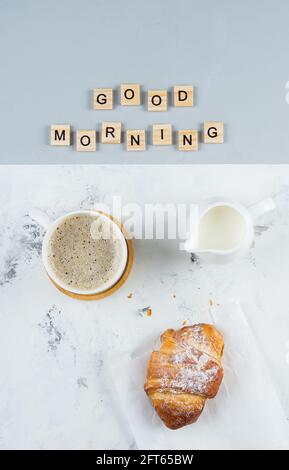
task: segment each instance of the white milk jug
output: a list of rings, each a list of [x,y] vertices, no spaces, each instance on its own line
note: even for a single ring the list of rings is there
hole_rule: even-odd
[[[254,239],[254,221],[262,214],[275,208],[275,203],[270,197],[248,208],[237,202],[223,199],[212,199],[199,204],[196,216],[192,218],[190,230],[187,240],[180,244],[180,249],[190,252],[211,263],[227,263],[245,254],[251,246]]]

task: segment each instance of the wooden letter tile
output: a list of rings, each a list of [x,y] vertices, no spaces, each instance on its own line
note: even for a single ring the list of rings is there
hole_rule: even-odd
[[[179,130],[178,133],[178,149],[181,151],[194,151],[198,150],[198,131],[196,130]]]
[[[163,111],[167,111],[167,90],[148,90],[148,111],[156,111],[154,112]]]
[[[111,88],[98,88],[93,90],[93,109],[98,110],[109,110],[113,109],[113,89]]]
[[[174,86],[173,94],[174,96],[174,106],[177,107],[192,107],[193,105],[193,87],[191,86],[183,86],[177,85],[179,86]]]
[[[51,125],[50,132],[50,141],[51,145],[58,146],[69,146],[70,144],[70,133],[71,133],[70,129],[70,125],[64,125],[60,124],[58,125]]]
[[[140,105],[141,103],[141,98],[140,85],[138,84],[122,84],[120,88],[121,96],[121,105],[130,106]]]
[[[101,131],[102,137],[102,143],[105,144],[120,144],[121,142],[121,122],[103,122],[102,125],[102,133]]]
[[[153,145],[171,145],[172,143],[172,128],[171,124],[154,124],[153,127]]]
[[[214,121],[210,121],[208,122],[204,122],[204,142],[207,143],[215,143],[220,144],[224,142],[224,123],[222,122]]]
[[[78,151],[87,152],[91,152],[96,150],[96,131],[94,130],[77,130],[76,139],[76,150]]]
[[[145,130],[127,130],[127,151],[144,151],[146,148],[146,139]]]

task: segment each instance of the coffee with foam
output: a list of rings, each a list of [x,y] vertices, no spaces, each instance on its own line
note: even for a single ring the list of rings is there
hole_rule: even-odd
[[[100,288],[113,279],[120,267],[122,259],[122,244],[118,234],[114,227],[114,223],[109,220],[94,214],[81,214],[69,216],[60,222],[51,235],[48,241],[47,256],[50,267],[56,278],[69,289],[80,291],[92,291]]]

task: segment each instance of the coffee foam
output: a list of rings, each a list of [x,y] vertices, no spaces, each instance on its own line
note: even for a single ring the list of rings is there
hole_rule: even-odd
[[[49,264],[52,271],[59,280],[69,289],[74,289],[82,291],[98,289],[112,279],[117,272],[120,266],[122,258],[122,244],[117,232],[113,228],[113,223],[104,219],[97,215],[83,214],[69,216],[59,223],[51,235],[48,241],[47,255]],[[95,227],[97,227],[97,238],[95,235]],[[110,233],[110,237],[106,236]]]

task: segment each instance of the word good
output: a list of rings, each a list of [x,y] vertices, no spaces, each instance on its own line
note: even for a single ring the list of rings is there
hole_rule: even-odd
[[[204,143],[209,144],[213,143],[220,144],[224,142],[224,123],[219,121],[209,121],[203,123],[203,139]],[[122,122],[103,122],[100,134],[102,144],[118,144],[122,143]],[[177,130],[178,151],[197,151],[199,142],[199,131],[195,129]],[[97,134],[96,130],[76,130],[76,150],[82,152],[96,152]],[[172,145],[173,139],[173,132],[171,124],[153,124],[152,129],[152,144],[156,146]],[[144,151],[146,148],[146,130],[142,129],[130,129],[126,131],[126,147],[127,151]],[[70,125],[65,124],[51,125],[51,145],[60,146],[69,146],[71,143],[71,129]]]
[[[114,90],[111,88],[97,88],[93,90],[93,110],[112,110],[114,106]],[[168,92],[166,89],[156,90],[147,90],[147,107],[148,111],[155,112],[167,111],[168,105]],[[120,104],[123,106],[137,106],[141,105],[141,89],[139,84],[122,84],[120,87]],[[175,85],[172,93],[173,101],[173,106],[178,107],[192,107],[194,99],[194,90],[192,85]]]

